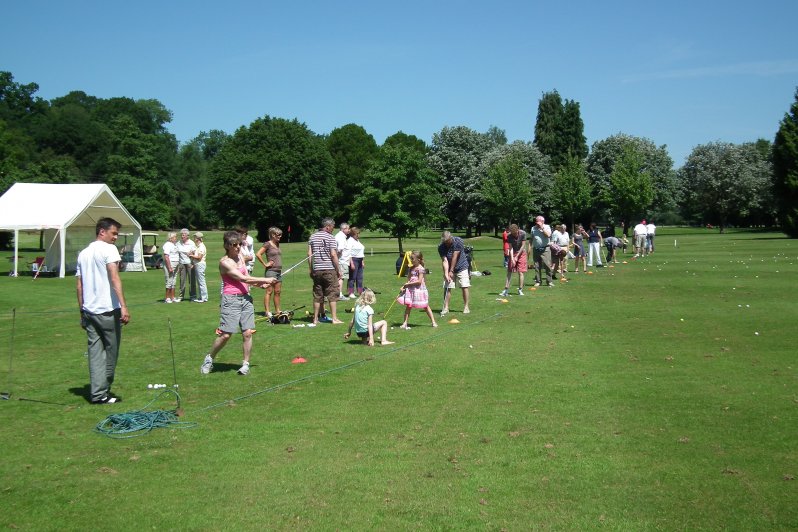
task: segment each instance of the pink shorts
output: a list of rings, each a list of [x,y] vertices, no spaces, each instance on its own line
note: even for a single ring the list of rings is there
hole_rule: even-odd
[[[528,271],[527,258],[527,253],[522,251],[516,255],[517,259],[515,263],[508,263],[508,268],[511,273],[524,273]]]

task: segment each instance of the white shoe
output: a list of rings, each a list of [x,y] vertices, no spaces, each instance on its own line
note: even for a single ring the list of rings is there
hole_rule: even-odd
[[[164,301],[164,303],[170,304],[174,301],[170,298],[166,298]]]
[[[519,288],[518,290],[518,294],[519,296],[523,296],[525,295],[523,291],[523,289]]]
[[[467,307],[465,307],[463,311],[463,314],[470,314],[470,309]]]
[[[509,290],[505,289],[503,291],[498,294],[502,297],[507,297],[508,295],[508,291]]]
[[[449,312],[449,310],[447,309],[443,309],[442,311],[441,309],[440,316],[442,317],[448,314]]]
[[[171,301],[174,303],[179,303],[183,300],[180,298],[175,298]]]
[[[203,364],[202,364],[200,369],[202,374],[208,374],[212,371],[213,367],[213,360],[209,353],[205,358]]]
[[[358,296],[353,293],[348,296],[350,300],[351,299],[357,299]]]
[[[238,371],[238,375],[240,375],[244,376],[249,374],[250,370],[250,366],[248,362],[244,362],[241,367]]]

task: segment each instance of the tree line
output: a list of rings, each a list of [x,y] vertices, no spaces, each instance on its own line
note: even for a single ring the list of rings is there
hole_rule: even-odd
[[[17,83],[10,72],[0,72],[0,194],[16,182],[76,183],[106,183],[144,227],[155,229],[250,226],[263,236],[270,225],[281,226],[296,240],[305,237],[324,215],[388,233],[400,241],[425,227],[448,226],[474,233],[502,228],[512,221],[525,226],[536,213],[568,224],[593,221],[629,225],[642,216],[656,219],[660,225],[677,223],[748,226],[780,226],[795,237],[798,179],[796,175],[798,96],[782,122],[774,142],[762,139],[742,144],[712,142],[695,147],[681,168],[675,169],[666,146],[621,132],[587,146],[578,102],[562,98],[556,90],[541,95],[532,141],[510,141],[497,126],[481,133],[464,126],[445,127],[434,134],[429,145],[415,136],[399,131],[380,144],[361,126],[351,123],[320,136],[298,120],[263,116],[230,134],[217,130],[201,132],[189,142],[179,143],[167,128],[173,114],[156,99],[98,98],[77,90],[48,101],[37,96],[38,85]]]

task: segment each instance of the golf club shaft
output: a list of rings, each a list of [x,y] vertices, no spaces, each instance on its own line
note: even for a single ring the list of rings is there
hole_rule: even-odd
[[[308,256],[303,259],[286,270],[280,274],[282,276],[281,277],[289,273],[297,267],[309,259],[310,257]]]
[[[172,325],[171,318],[168,318],[169,337],[173,368],[173,385],[177,385],[176,378],[176,367],[174,350],[173,345],[172,329]]]

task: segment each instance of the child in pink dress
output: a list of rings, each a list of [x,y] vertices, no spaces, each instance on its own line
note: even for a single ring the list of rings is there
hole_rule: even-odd
[[[424,281],[424,277],[426,269],[424,263],[423,256],[420,251],[412,251],[410,255],[410,259],[412,266],[408,273],[408,280],[402,287],[402,291],[397,299],[398,303],[405,305],[405,310],[404,321],[400,328],[409,330],[408,319],[413,308],[424,309],[432,322],[432,327],[438,327],[429,305],[429,295]]]

